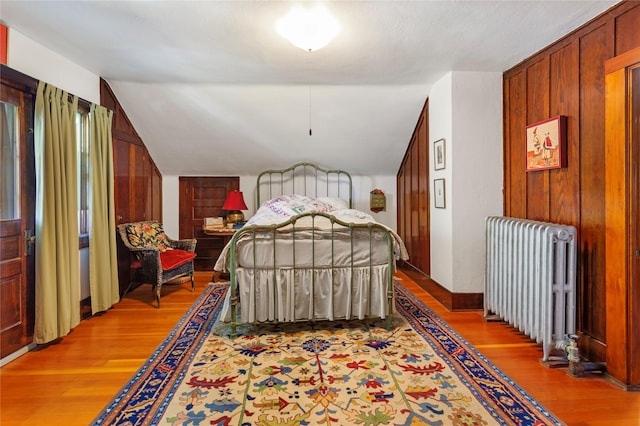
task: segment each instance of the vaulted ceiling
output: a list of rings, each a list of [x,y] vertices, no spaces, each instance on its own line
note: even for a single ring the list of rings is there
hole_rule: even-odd
[[[431,1],[332,1],[324,4],[340,23],[341,32],[327,47],[311,52],[301,50],[280,37],[275,30],[275,22],[288,11],[294,2],[282,1],[0,1],[0,21],[108,81],[163,174],[172,175],[208,175],[249,174],[306,160],[363,174],[396,174],[420,111],[433,84],[449,71],[503,72],[612,6],[616,1],[435,0]]]

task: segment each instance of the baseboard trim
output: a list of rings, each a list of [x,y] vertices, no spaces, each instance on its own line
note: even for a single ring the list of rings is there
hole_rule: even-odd
[[[483,293],[453,293],[451,292],[422,272],[405,263],[399,269],[415,282],[422,288],[428,292],[448,309],[452,311],[483,310]]]
[[[37,347],[37,345],[36,344],[32,342],[18,350],[8,355],[1,359],[0,360],[0,367],[2,367],[13,361],[23,355]]]

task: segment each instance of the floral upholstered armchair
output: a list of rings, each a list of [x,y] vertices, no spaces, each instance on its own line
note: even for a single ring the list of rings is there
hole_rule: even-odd
[[[161,286],[165,283],[181,276],[190,276],[192,292],[194,288],[194,280],[193,275],[194,269],[193,260],[196,256],[195,251],[197,239],[174,240],[168,237],[164,231],[162,224],[156,221],[142,221],[122,224],[118,225],[118,230],[124,244],[137,258],[132,266],[136,271],[135,281],[153,284],[155,290],[158,309],[160,305]]]

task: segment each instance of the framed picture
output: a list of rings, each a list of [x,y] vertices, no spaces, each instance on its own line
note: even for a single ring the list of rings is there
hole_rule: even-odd
[[[445,156],[445,139],[440,139],[434,142],[434,166],[435,170],[445,169],[446,164],[445,161],[446,157]]]
[[[526,126],[526,172],[561,168],[566,167],[566,116],[558,116],[536,123]]]
[[[434,179],[434,200],[435,208],[440,208],[444,209],[446,207],[445,190],[445,179],[441,178],[442,179]]]

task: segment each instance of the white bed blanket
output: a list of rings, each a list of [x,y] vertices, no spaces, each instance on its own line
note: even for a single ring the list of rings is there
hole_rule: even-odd
[[[393,239],[393,250],[394,260],[407,260],[408,256],[404,243],[395,231],[381,224],[377,223],[373,217],[365,212],[353,209],[337,208],[342,207],[341,203],[328,200],[320,200],[300,195],[288,195],[277,197],[264,203],[245,226],[258,225],[277,225],[285,222],[293,216],[304,213],[314,212],[327,213],[346,223],[359,224],[375,223],[381,226],[389,232]],[[351,238],[348,228],[336,224],[332,225],[330,220],[323,216],[304,216],[294,224],[278,229],[278,239],[291,239],[290,233],[295,229],[296,239],[310,237],[313,229],[313,234],[315,239],[332,238],[336,239],[345,238]],[[214,267],[215,271],[228,271],[229,265],[230,242],[224,248]],[[255,234],[255,239],[273,239],[272,233]],[[370,238],[367,231],[354,233],[355,238]],[[373,233],[374,237],[381,238],[381,233]],[[254,238],[253,234],[247,234],[246,239]],[[243,241],[241,236],[238,245]],[[323,235],[322,231],[329,231]]]

